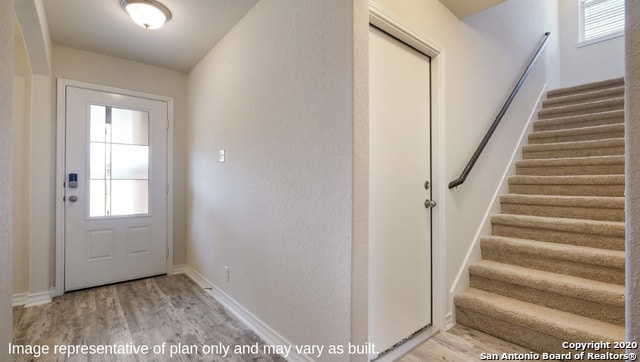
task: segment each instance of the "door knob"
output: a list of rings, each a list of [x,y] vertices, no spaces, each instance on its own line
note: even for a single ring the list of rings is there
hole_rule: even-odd
[[[436,201],[427,199],[424,203],[426,209],[427,208],[433,208],[437,205]]]
[[[74,195],[73,195],[69,197],[69,201],[72,202],[76,202],[78,199],[78,197]]]

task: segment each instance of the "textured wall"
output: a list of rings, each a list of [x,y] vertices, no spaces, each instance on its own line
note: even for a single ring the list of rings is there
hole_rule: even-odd
[[[626,282],[627,291],[626,308],[627,317],[626,321],[627,341],[640,342],[640,310],[638,306],[640,299],[640,186],[640,134],[640,0],[626,0],[626,7],[627,24],[626,33],[626,90],[625,99],[626,129],[626,225],[627,235],[626,239],[627,262],[626,271],[627,275]]]
[[[625,37],[618,37],[579,47],[575,46],[578,42],[578,1],[568,0],[570,1],[558,1],[560,20],[560,32],[561,72],[560,77],[562,87],[566,87],[581,84],[615,78],[624,76],[625,69],[624,52]]]
[[[16,23],[15,30],[14,64],[13,123],[13,251],[13,294],[29,293],[29,200],[29,186],[30,144],[31,86],[32,82],[31,69],[20,28]]]
[[[11,261],[12,253],[12,130],[13,57],[14,33],[14,4],[12,0],[0,0],[0,171],[0,220],[0,360],[9,361],[8,345],[11,341],[12,333],[12,265]]]
[[[353,105],[352,2],[341,0],[261,0],[189,74],[189,221],[188,264],[227,293],[249,311],[292,343],[345,344],[350,340],[351,311],[352,135]],[[224,265],[230,266],[230,283],[224,281]],[[219,149],[226,149],[226,162],[218,162]],[[344,356],[333,356],[333,360],[344,360]],[[326,353],[320,360],[332,360]]]
[[[48,75],[33,73],[32,78],[30,139],[29,145],[30,147],[29,204],[29,239],[29,292],[33,294],[48,292],[54,283],[55,217],[55,174],[56,160],[55,143],[56,131],[53,100],[52,78]]]

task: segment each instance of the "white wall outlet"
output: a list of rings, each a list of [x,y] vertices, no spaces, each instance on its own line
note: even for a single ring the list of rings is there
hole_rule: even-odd
[[[224,274],[225,282],[229,283],[229,266],[226,266],[225,264],[224,270]]]
[[[219,150],[219,162],[225,162],[225,151],[226,150],[223,149]]]

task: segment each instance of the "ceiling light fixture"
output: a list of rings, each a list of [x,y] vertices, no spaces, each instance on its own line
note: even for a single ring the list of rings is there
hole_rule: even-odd
[[[168,8],[156,0],[119,0],[122,7],[130,16],[135,23],[147,29],[157,29],[163,26],[165,22],[169,21],[171,19],[172,15]]]

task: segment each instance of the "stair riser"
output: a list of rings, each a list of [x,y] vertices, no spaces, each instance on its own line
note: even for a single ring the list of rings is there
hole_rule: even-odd
[[[574,207],[542,205],[536,205],[509,203],[502,202],[501,207],[501,211],[505,214],[510,214],[536,216],[549,217],[570,218],[591,220],[623,222],[625,217],[624,209],[606,209],[595,207]]]
[[[527,167],[519,166],[516,167],[516,171],[517,175],[549,176],[589,175],[605,175],[624,174],[624,164],[608,164],[606,165],[584,165],[562,166]]]
[[[545,149],[539,150],[531,150],[523,149],[523,159],[546,159],[563,158],[582,157],[605,156],[624,155],[624,146],[613,146],[609,147],[587,148],[574,149],[546,150]]]
[[[601,235],[590,233],[582,233],[554,230],[546,228],[526,227],[493,223],[492,225],[493,235],[532,240],[590,247],[614,250],[624,250],[625,244],[624,236],[606,235]]]
[[[624,124],[624,117],[617,117],[615,118],[602,118],[590,120],[584,120],[576,122],[564,123],[555,123],[543,122],[535,121],[533,128],[535,132],[543,131],[547,131],[566,130],[579,128],[619,124]]]
[[[541,353],[565,354],[571,351],[562,348],[562,344],[567,341],[576,342],[591,342],[595,340],[581,335],[572,333],[570,330],[564,331],[563,337],[557,337],[547,334],[543,327],[541,331],[532,329],[521,325],[510,320],[499,319],[485,313],[456,305],[456,322],[466,326],[483,332]],[[600,350],[599,352],[591,351],[586,352],[603,353],[607,351]],[[611,353],[620,353],[618,350]],[[538,359],[542,361],[542,356]]]
[[[523,252],[516,250],[502,248],[498,245],[489,245],[483,244],[481,247],[483,259],[540,270],[605,282],[620,285],[624,285],[625,279],[625,272],[624,268],[619,268],[581,263],[569,260]]]
[[[587,134],[575,135],[560,136],[550,137],[541,138],[529,137],[529,144],[543,144],[556,143],[567,142],[584,141],[605,139],[618,138],[624,138],[624,131],[616,131],[614,132],[607,132]]]
[[[561,295],[547,290],[541,290],[521,285],[471,274],[470,277],[470,283],[471,287],[487,291],[493,293],[563,311],[565,311],[614,324],[620,325],[624,325],[625,308],[623,303],[619,305],[603,304],[570,296]]]
[[[516,194],[541,195],[577,196],[595,196],[618,197],[624,196],[624,185],[591,185],[551,184],[509,184],[509,192]]]

